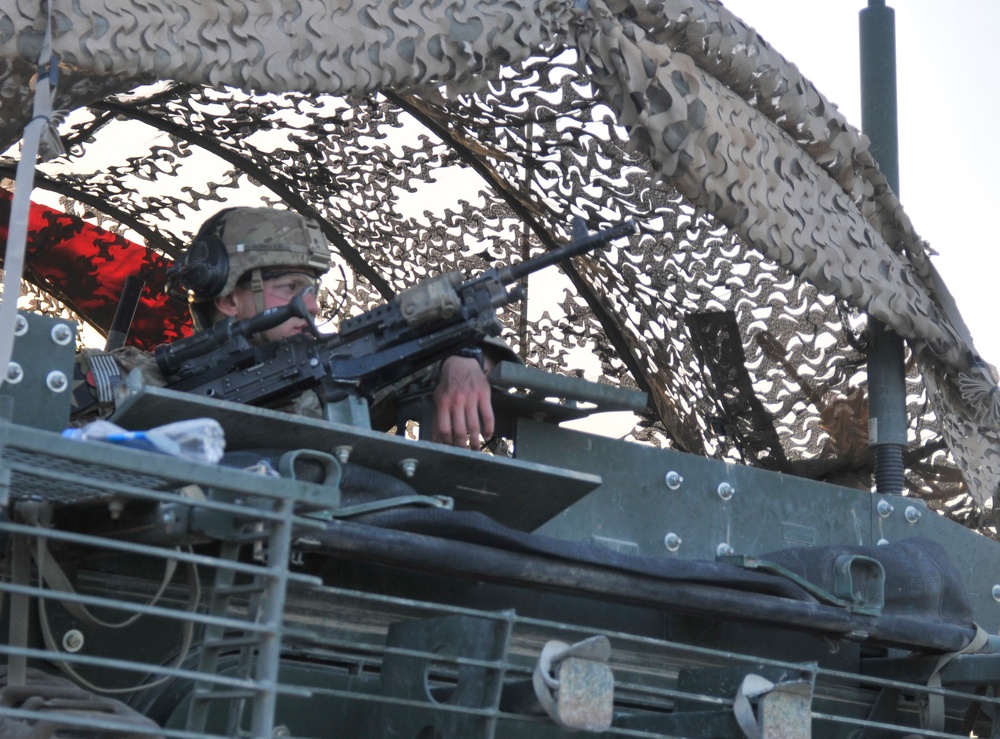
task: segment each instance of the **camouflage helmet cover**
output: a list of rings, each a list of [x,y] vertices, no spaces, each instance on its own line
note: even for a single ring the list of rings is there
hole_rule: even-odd
[[[228,270],[223,287],[216,294],[192,296],[193,301],[202,302],[229,294],[244,275],[255,269],[273,267],[288,267],[314,270],[318,274],[324,274],[329,270],[331,255],[326,239],[317,223],[296,213],[268,208],[237,207],[222,211],[204,224],[192,244],[192,250],[201,242],[214,241],[223,247],[228,258]]]

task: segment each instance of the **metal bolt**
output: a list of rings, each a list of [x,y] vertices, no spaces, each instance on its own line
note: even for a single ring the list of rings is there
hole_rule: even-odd
[[[83,648],[85,640],[84,635],[79,630],[73,629],[65,633],[62,640],[62,644],[64,651],[71,653],[77,652]]]
[[[719,496],[723,501],[727,501],[731,499],[735,492],[735,490],[732,485],[727,482],[723,482],[718,485],[717,491]]]
[[[50,333],[52,340],[58,345],[66,345],[73,339],[73,333],[71,329],[67,324],[59,323],[53,326]]]
[[[274,728],[272,733],[272,737],[291,737],[292,735],[290,730],[286,726],[280,725]]]
[[[907,506],[904,512],[905,519],[911,524],[915,524],[921,517],[921,512],[917,508],[913,506]]]
[[[29,326],[26,318],[22,315],[18,314],[15,319],[14,334],[16,336],[21,336],[27,333]]]
[[[877,546],[883,547],[888,545],[889,541],[888,540],[884,538],[880,538],[877,542]]]
[[[877,511],[880,516],[884,518],[888,517],[892,513],[894,508],[888,501],[883,499],[878,502],[877,507]]]
[[[53,370],[46,376],[46,385],[53,393],[60,393],[66,390],[69,386],[68,380],[65,374],[61,371],[57,370]]]
[[[997,584],[992,587],[992,595],[994,599],[1000,602],[1000,584]]]
[[[665,476],[665,482],[668,488],[672,490],[677,490],[683,482],[683,478],[677,471],[669,471]]]
[[[720,543],[717,548],[717,556],[728,556],[734,554],[735,551],[732,546],[727,543]]]
[[[677,551],[682,543],[682,539],[675,533],[668,533],[664,538],[663,542],[668,551],[673,552]]]
[[[411,458],[401,460],[398,464],[398,467],[403,473],[406,478],[413,478],[415,474],[418,464],[418,460]]]
[[[316,367],[320,364],[319,359],[315,357],[311,357],[309,361],[309,365],[312,367]]]
[[[22,381],[24,376],[24,372],[20,364],[11,360],[8,365],[6,376],[6,382],[10,384],[16,384]]]
[[[342,445],[334,448],[334,455],[340,464],[347,464],[352,451],[352,447],[348,445]]]

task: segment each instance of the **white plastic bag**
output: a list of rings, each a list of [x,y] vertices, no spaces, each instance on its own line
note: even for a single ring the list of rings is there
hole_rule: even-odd
[[[222,458],[225,450],[225,439],[222,427],[216,420],[209,418],[198,418],[164,425],[143,431],[128,431],[108,421],[100,420],[92,422],[79,429],[68,429],[63,432],[63,437],[84,440],[97,440],[150,451],[154,451],[199,462],[215,464]]]

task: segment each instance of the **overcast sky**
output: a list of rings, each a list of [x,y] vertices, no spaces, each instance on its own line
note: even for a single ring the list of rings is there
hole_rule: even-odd
[[[919,235],[939,254],[933,261],[955,297],[980,353],[989,362],[1000,365],[1000,334],[995,313],[1000,295],[1000,262],[991,216],[1000,213],[996,180],[1000,174],[1000,93],[996,90],[1000,73],[1000,0],[888,0],[885,4],[895,10],[900,152],[900,198]],[[724,6],[756,30],[773,48],[794,64],[856,127],[861,128],[858,35],[859,12],[868,6],[868,0],[724,0]]]

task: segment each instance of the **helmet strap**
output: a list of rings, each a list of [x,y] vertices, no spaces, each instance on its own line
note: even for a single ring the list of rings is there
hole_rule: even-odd
[[[193,326],[195,331],[202,331],[208,328],[205,316],[204,307],[200,304],[192,300],[189,300],[189,311],[192,321]]]
[[[261,268],[254,268],[251,273],[251,285],[254,295],[256,311],[258,315],[264,311],[264,288]]]

